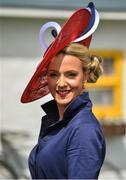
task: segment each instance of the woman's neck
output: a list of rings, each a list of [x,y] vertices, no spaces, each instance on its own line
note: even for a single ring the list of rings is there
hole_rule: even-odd
[[[66,107],[66,106],[61,105],[57,105],[59,113],[59,119],[62,120],[63,119],[64,111]]]

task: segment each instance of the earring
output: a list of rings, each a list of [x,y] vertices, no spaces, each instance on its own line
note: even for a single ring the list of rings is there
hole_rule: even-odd
[[[87,80],[85,81],[83,81],[83,89],[86,89]]]

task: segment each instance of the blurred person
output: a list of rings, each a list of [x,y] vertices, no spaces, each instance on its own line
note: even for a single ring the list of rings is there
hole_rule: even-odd
[[[98,179],[99,174],[105,157],[105,139],[100,124],[96,118],[92,111],[92,104],[88,93],[85,88],[87,83],[95,83],[102,73],[102,58],[91,54],[89,50],[92,35],[99,23],[99,15],[93,3],[89,3],[88,8],[80,9],[78,10],[72,15],[61,29],[56,23],[52,22],[45,24],[40,31],[40,41],[46,50],[42,61],[37,68],[32,78],[25,89],[21,98],[21,102],[26,103],[36,100],[50,93],[54,99],[42,105],[43,110],[45,111],[46,115],[42,117],[42,123],[38,140],[38,142],[30,153],[29,160],[29,168],[33,179]],[[44,41],[44,32],[50,27],[54,27],[52,33],[55,38],[52,44],[48,47]]]

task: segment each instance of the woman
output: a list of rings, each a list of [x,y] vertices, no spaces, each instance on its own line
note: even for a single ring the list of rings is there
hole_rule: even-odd
[[[43,105],[42,107],[47,114],[47,115],[42,118],[42,127],[40,133],[38,144],[35,147],[31,153],[29,161],[32,178],[51,179],[89,179],[97,179],[101,167],[104,160],[105,152],[105,143],[101,128],[98,122],[92,112],[92,105],[87,92],[85,92],[85,82],[95,82],[101,74],[102,70],[101,63],[101,58],[96,57],[91,55],[86,47],[77,43],[72,43],[61,51],[60,53],[53,58],[47,67],[47,77],[49,89],[51,93],[54,98],[54,100]]]
[[[42,107],[46,114],[42,119],[42,124],[37,145],[32,150],[29,157],[29,166],[32,178],[35,179],[97,179],[105,157],[105,140],[99,123],[92,112],[92,104],[85,89],[86,82],[92,83],[96,82],[99,77],[102,73],[102,59],[94,55],[91,55],[88,48],[91,36],[88,37],[88,41],[84,39],[83,43],[77,42],[73,42],[70,39],[64,43],[64,48],[62,48],[64,40],[64,36],[60,37],[62,33],[66,34],[71,31],[64,27],[61,32],[46,53],[43,62],[39,66],[23,94],[22,98],[22,102],[29,102],[37,99],[43,96],[49,92],[51,93],[54,99],[49,102],[45,103]],[[57,49],[55,47],[58,43]],[[78,32],[76,34],[77,37]]]

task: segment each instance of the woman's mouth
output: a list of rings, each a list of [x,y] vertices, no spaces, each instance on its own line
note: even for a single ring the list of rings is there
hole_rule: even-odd
[[[70,90],[57,90],[57,92],[56,90],[57,94],[61,96],[61,97],[65,97],[72,91]]]

